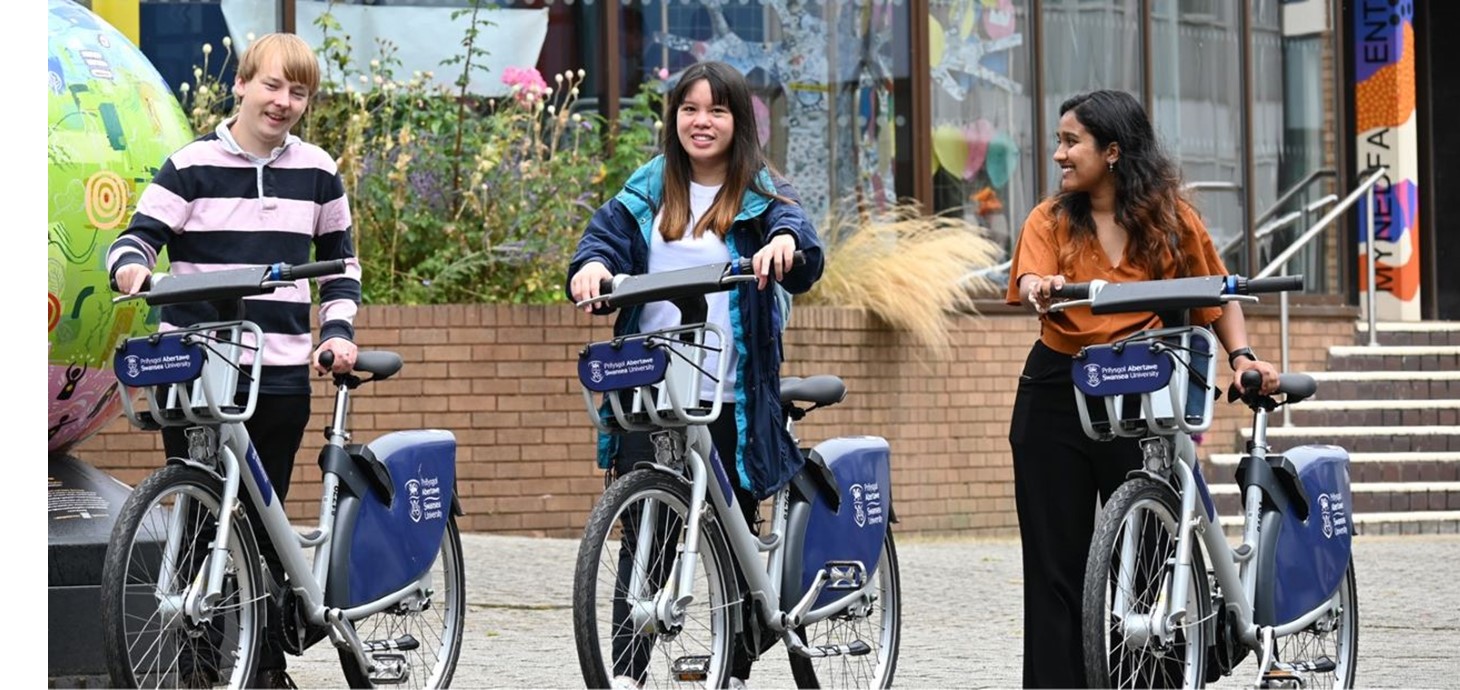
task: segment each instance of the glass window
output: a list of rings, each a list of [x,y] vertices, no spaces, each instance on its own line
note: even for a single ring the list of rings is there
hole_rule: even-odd
[[[1042,146],[1052,147],[1054,127],[1058,124],[1060,103],[1073,95],[1099,89],[1124,90],[1140,98],[1142,91],[1141,17],[1140,0],[1045,0],[1042,5],[1043,88],[1041,112],[1049,141]],[[1047,156],[1040,163],[1047,168],[1046,180],[1059,181],[1059,169]],[[1046,194],[1056,190],[1047,188],[1039,193]]]
[[[834,204],[847,198],[879,206],[895,199],[893,184],[893,48],[898,34],[894,22],[899,11],[905,19],[906,4],[889,0],[856,0],[849,2],[804,2],[800,0],[745,0],[741,2],[693,4],[668,0],[626,4],[621,13],[625,95],[634,93],[642,81],[666,69],[671,87],[682,69],[701,60],[721,60],[738,68],[751,84],[760,139],[772,161],[798,189],[803,205],[814,220],[823,217]]]
[[[1247,273],[1244,231],[1246,220],[1242,200],[1243,174],[1241,116],[1243,106],[1240,73],[1239,5],[1223,0],[1154,0],[1152,11],[1152,115],[1158,134],[1170,155],[1177,160],[1187,184],[1193,186],[1191,195],[1230,271]]]
[[[929,6],[934,209],[941,213],[956,213],[989,231],[989,237],[1009,251],[1019,227],[1039,198],[1034,186],[1034,150],[1028,30],[1029,0],[933,0]]]

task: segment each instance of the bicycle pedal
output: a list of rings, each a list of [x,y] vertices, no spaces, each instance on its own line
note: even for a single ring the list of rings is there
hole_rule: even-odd
[[[710,656],[683,656],[675,659],[671,665],[671,671],[676,679],[681,682],[702,682],[707,679],[710,662]]]
[[[869,654],[873,649],[866,642],[858,640],[849,644],[843,645],[819,645],[814,648],[821,652],[820,656],[860,656]]]
[[[393,640],[362,640],[362,647],[367,654],[376,654],[399,651],[410,651],[418,649],[420,645],[419,641],[410,634],[406,634]],[[386,653],[384,656],[395,656]]]
[[[404,656],[400,654],[378,654],[372,654],[371,660],[373,667],[369,675],[371,683],[377,685],[392,685],[405,683],[410,678],[410,668]]]
[[[1260,688],[1276,689],[1297,689],[1304,688],[1305,685],[1301,678],[1284,669],[1273,669],[1263,675],[1261,683],[1259,685]]]

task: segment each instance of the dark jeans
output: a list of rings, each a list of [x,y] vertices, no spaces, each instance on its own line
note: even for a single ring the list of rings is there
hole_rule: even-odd
[[[254,415],[245,423],[249,435],[279,501],[283,501],[289,490],[295,458],[310,416],[310,395],[269,395],[259,394]],[[270,594],[275,595],[282,589],[285,577],[283,567],[270,539],[251,503],[240,496],[248,510],[261,553],[268,566],[271,577]],[[285,654],[274,636],[265,634],[266,643],[261,648],[259,671],[282,670],[286,667]],[[188,450],[184,427],[165,427],[162,432],[167,457],[188,457]],[[209,530],[200,535],[201,539],[211,540],[213,533]],[[240,394],[237,404],[246,404],[246,398]]]
[[[1027,687],[1059,688],[1086,687],[1081,636],[1082,601],[1085,568],[1094,527],[1096,497],[1107,501],[1129,473],[1141,465],[1141,453],[1136,439],[1122,438],[1106,442],[1091,441],[1082,431],[1073,391],[1069,357],[1036,342],[1028,356],[1017,391],[1010,427],[1017,511],[1021,536],[1025,618],[1023,683]]]
[[[629,603],[621,596],[615,596],[612,613],[615,633],[612,644],[613,676],[629,676],[643,683],[652,652],[651,638],[635,635],[623,628],[629,617]],[[748,525],[754,529],[758,503],[752,494],[740,487],[736,481],[735,455],[737,444],[735,404],[723,402],[720,416],[708,427],[723,469],[731,479],[736,501]],[[653,448],[648,432],[636,432],[623,436],[614,468],[615,476],[622,476],[633,470],[635,463],[654,460]],[[625,514],[622,523],[622,547],[620,551],[616,587],[617,594],[628,590],[633,569],[634,547],[638,542],[639,520],[635,511]],[[748,680],[753,659],[746,643],[738,636],[732,643],[731,676]],[[661,588],[674,565],[674,556],[666,557],[657,552],[650,555],[651,571],[645,574],[650,582]],[[682,521],[676,516],[662,514],[654,529],[661,535],[678,535]],[[655,548],[675,549],[676,542],[673,536],[655,540]],[[741,592],[746,591],[746,584],[737,567],[737,582]]]

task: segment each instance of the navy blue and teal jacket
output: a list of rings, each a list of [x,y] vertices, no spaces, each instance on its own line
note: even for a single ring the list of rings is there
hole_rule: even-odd
[[[769,285],[763,292],[753,282],[739,284],[728,294],[731,335],[738,353],[735,392],[735,411],[738,434],[736,466],[739,484],[760,499],[770,495],[786,484],[800,468],[804,460],[785,426],[779,395],[782,354],[781,332],[787,315]],[[613,274],[646,274],[653,221],[663,200],[664,159],[660,155],[638,169],[616,196],[597,210],[579,243],[568,270],[569,280],[586,262],[599,261]],[[753,255],[776,234],[791,233],[806,262],[788,272],[780,284],[788,293],[804,293],[820,278],[824,266],[822,246],[814,228],[798,203],[788,203],[747,190],[726,240],[732,260]],[[788,199],[799,199],[790,183],[762,169],[757,178],[762,187]],[[621,310],[614,325],[614,336],[637,333],[640,308]],[[617,452],[617,436],[600,435],[598,465],[607,470]]]

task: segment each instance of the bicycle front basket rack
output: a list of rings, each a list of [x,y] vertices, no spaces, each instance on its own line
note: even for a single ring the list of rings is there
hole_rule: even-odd
[[[708,424],[719,417],[726,371],[725,339],[723,330],[714,324],[703,323],[671,328],[589,344],[580,351],[578,373],[590,419],[600,431],[638,431],[695,424]],[[701,380],[708,376],[716,383],[708,409],[700,404]],[[710,350],[720,351],[715,373],[703,370],[704,354]],[[611,416],[601,413],[594,400],[594,393],[604,394]],[[708,334],[715,335],[712,343],[706,338]]]
[[[146,430],[166,426],[184,426],[246,421],[252,416],[258,395],[262,358],[258,353],[264,338],[260,327],[248,320],[201,324],[190,328],[128,339],[118,344],[114,358],[114,371],[123,389],[121,395],[124,412],[133,425]],[[235,404],[235,394],[240,388],[240,376],[247,376],[247,402],[241,407]],[[131,389],[141,389],[146,400],[146,409],[135,409]],[[251,365],[241,364],[245,351],[253,355]],[[252,334],[252,344],[245,344],[245,334]]]
[[[1073,358],[1072,367],[1076,402],[1086,436],[1096,440],[1109,440],[1116,437],[1143,437],[1149,435],[1171,435],[1179,431],[1191,434],[1205,431],[1212,423],[1216,371],[1214,353],[1217,341],[1209,330],[1195,326],[1143,331],[1116,343],[1085,347]]]

